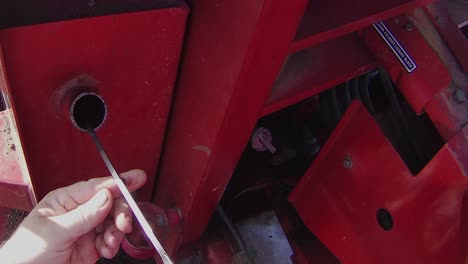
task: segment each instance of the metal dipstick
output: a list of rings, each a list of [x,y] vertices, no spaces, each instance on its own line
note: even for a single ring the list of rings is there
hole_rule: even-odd
[[[99,153],[117,185],[123,196],[129,205],[141,227],[148,238],[149,239],[160,256],[164,264],[171,264],[173,263],[159,241],[154,234],[152,229],[148,222],[144,216],[122,180],[117,173],[114,167],[105,152],[102,145],[99,140],[94,130],[88,130],[99,152]]]

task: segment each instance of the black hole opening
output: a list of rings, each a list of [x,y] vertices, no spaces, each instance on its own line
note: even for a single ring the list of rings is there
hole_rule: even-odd
[[[87,94],[82,96],[76,100],[72,107],[71,116],[77,126],[81,129],[85,130],[96,129],[101,126],[105,119],[106,115],[106,107],[104,101],[98,96],[94,94]]]
[[[379,209],[376,214],[377,220],[382,229],[388,231],[392,230],[393,226],[393,218],[391,214],[385,209]]]

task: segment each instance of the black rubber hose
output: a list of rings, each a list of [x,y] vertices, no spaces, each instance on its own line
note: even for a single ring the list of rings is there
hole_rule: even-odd
[[[379,75],[382,82],[382,85],[384,89],[386,95],[390,103],[392,108],[398,116],[400,120],[403,124],[404,125],[406,126],[405,121],[404,123],[405,119],[403,112],[393,87],[393,85],[388,75],[385,70],[381,69],[379,72]]]
[[[420,148],[415,142],[412,138],[414,137],[409,128],[407,119],[403,112],[402,108],[399,102],[392,83],[388,75],[384,69],[379,69],[379,75],[381,79],[385,93],[390,102],[392,108],[397,115],[398,119],[404,134],[407,135],[406,138],[408,142],[415,152],[417,158],[420,162],[424,162],[424,157],[423,153]]]
[[[362,94],[363,102],[366,106],[369,112],[373,115],[375,115],[376,112],[370,97],[370,88],[369,84],[370,80],[370,74],[368,73],[364,75],[361,82],[360,83],[360,90]]]
[[[329,94],[330,96],[330,111],[332,115],[333,122],[333,126],[336,126],[337,122],[338,123],[342,116],[340,107],[339,106],[337,94],[336,87],[331,89]]]
[[[343,92],[343,101],[341,111],[342,114],[344,114],[344,113],[351,103],[352,99],[351,98],[350,83],[351,82],[347,81],[342,89],[344,89]]]
[[[354,78],[351,82],[351,90],[352,96],[354,100],[357,100],[362,102],[359,89],[359,78]]]
[[[321,115],[320,116],[321,120],[326,124],[327,128],[332,129],[333,127],[333,125],[331,123],[330,104],[329,99],[328,92],[323,92],[325,93],[320,94],[319,98],[320,110]]]

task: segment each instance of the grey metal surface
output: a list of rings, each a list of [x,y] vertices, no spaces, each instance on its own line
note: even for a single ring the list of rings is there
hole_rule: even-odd
[[[292,263],[290,258],[293,253],[285,234],[280,224],[276,215],[273,211],[267,211],[260,214],[242,221],[242,222],[236,224],[236,226],[247,246],[250,254],[252,257],[255,264],[283,264]]]

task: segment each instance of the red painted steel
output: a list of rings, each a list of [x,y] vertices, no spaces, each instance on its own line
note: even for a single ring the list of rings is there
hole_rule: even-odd
[[[181,245],[197,240],[205,228],[227,184],[258,117],[273,112],[304,99],[376,66],[375,61],[351,32],[375,22],[406,11],[427,2],[423,1],[386,1],[391,10],[380,10],[371,2],[369,9],[343,18],[345,26],[320,29],[316,32],[304,30],[310,22],[307,18],[300,22],[303,13],[307,3],[301,0],[286,4],[274,0],[266,1],[247,1],[225,2],[195,0],[192,4],[192,15],[183,64],[160,171],[160,176],[154,200],[166,209],[174,207],[181,210],[182,218],[181,234],[172,231],[166,243],[172,252]],[[307,67],[307,63],[313,63],[313,56],[302,59],[299,52],[286,61],[287,53],[308,47],[313,44],[332,39],[337,36],[343,37],[325,44],[304,51],[313,54],[326,52],[333,58],[325,71],[323,67]],[[428,59],[435,59],[434,69],[440,69],[437,79],[430,81],[421,102],[419,96],[412,97],[416,106],[423,105],[447,83],[446,72],[435,54],[431,54]],[[272,92],[269,92],[283,62],[283,71],[304,70],[299,79],[280,85],[284,76],[280,75]],[[421,53],[417,52],[416,57],[427,55],[430,49],[420,36],[415,45],[423,45]],[[406,88],[415,84],[403,77],[397,84]],[[383,42],[376,45],[386,49],[382,52],[388,55],[389,49]],[[420,88],[427,84],[422,77],[417,79]],[[301,59],[297,63],[289,61],[295,56]],[[183,175],[183,181],[174,181],[179,175]],[[301,27],[293,40],[299,22]],[[431,71],[424,72],[435,78]],[[411,51],[416,47],[409,45]],[[379,61],[386,62],[386,58]],[[375,55],[382,56],[374,51]],[[286,68],[292,64],[291,69]]]
[[[329,0],[327,1],[310,1],[300,25],[295,40],[292,44],[290,50],[293,52],[354,32],[376,22],[390,18],[401,14],[409,10],[429,2],[428,0],[384,0],[376,1],[370,0],[360,1],[338,0]]]
[[[462,41],[458,42],[458,34],[462,34],[458,28],[453,34],[456,34],[453,38],[446,35],[452,36],[452,27],[458,27],[454,24],[451,24],[451,21],[447,13],[438,13],[438,17],[440,20],[446,22],[444,24],[447,29],[442,28],[434,23],[434,18],[427,14],[424,9],[420,8],[407,13],[408,17],[417,29],[441,60],[450,74],[452,79],[452,83],[459,88],[467,87],[468,81],[468,76],[466,75],[460,62],[468,60],[468,52],[459,51],[455,52],[450,47],[458,44],[463,48],[468,44],[468,40],[464,38]],[[457,42],[456,44],[452,42]]]
[[[173,233],[168,238],[168,250],[172,251],[180,245],[197,240],[205,229],[215,208],[227,185],[244,148],[248,141],[263,105],[285,58],[306,4],[304,0],[288,1],[273,0],[211,1],[193,1],[192,13],[181,74],[179,78],[176,98],[162,160],[155,201],[165,209],[172,207],[180,208],[182,215],[183,233],[180,237]]]
[[[6,70],[16,108],[29,169],[38,199],[53,189],[93,177],[107,175],[108,173],[89,136],[73,127],[69,121],[57,112],[54,99],[55,94],[60,87],[77,76],[85,74],[97,80],[97,89],[106,102],[109,110],[108,118],[98,133],[111,159],[119,172],[138,167],[144,169],[150,177],[147,183],[141,190],[140,199],[149,200],[154,184],[154,178],[165,128],[185,27],[188,8],[183,5],[164,9],[82,19],[0,30],[0,41],[3,47]]]
[[[468,39],[464,35],[457,25],[453,22],[448,13],[447,8],[444,2],[440,1],[438,2],[432,3],[424,7],[426,12],[432,20],[435,27],[436,27],[457,60],[458,63],[465,73],[468,74]]]
[[[454,101],[452,89],[447,89],[435,96],[427,103],[426,107],[426,111],[433,123],[444,140],[448,141],[454,136],[468,123],[467,106],[468,103],[459,104]]]
[[[347,1],[343,0],[321,1],[309,1],[253,0],[228,1],[192,0],[193,9],[183,64],[154,199],[165,209],[181,210],[182,219],[170,228],[165,245],[172,256],[180,246],[197,240],[205,229],[227,185],[258,118],[303,100],[373,68],[377,61],[387,68],[394,81],[417,112],[426,110],[448,143],[417,176],[413,176],[362,105],[353,103],[316,160],[290,198],[307,225],[343,263],[462,263],[466,262],[467,230],[466,170],[468,166],[468,130],[463,120],[453,115],[453,110],[467,118],[464,105],[453,106],[448,83],[455,78],[447,72],[444,57],[419,34],[419,28],[408,32],[405,28],[408,18],[388,19],[431,1],[424,0]],[[142,167],[152,177],[156,170],[172,92],[188,9],[184,5],[172,8],[44,24],[0,31],[0,41],[4,47],[6,67],[17,109],[28,163],[39,199],[54,188],[107,173],[91,141],[85,134],[74,129],[66,118],[61,117],[54,99],[58,89],[75,77],[86,74],[97,81],[96,89],[103,97],[109,107],[109,116],[99,134],[118,170]],[[354,32],[383,19],[416,61],[419,69],[409,75],[373,28],[365,29],[362,36],[375,57],[365,48]],[[18,167],[8,167],[0,180],[0,201],[22,208],[31,208],[32,190],[15,171]],[[434,17],[439,31],[466,72],[464,61],[466,53],[452,36],[453,24],[440,24],[431,6],[424,10]],[[376,219],[376,212],[383,206],[393,215],[394,226],[392,231],[381,230]],[[302,250],[316,247],[312,245],[298,245],[293,241],[296,262],[308,262],[313,255]],[[213,245],[210,256],[214,262],[231,255],[225,245]],[[155,180],[150,177],[139,198],[149,200]],[[350,155],[354,166],[348,170],[343,167],[343,158]],[[0,132],[0,148],[11,147]],[[4,174],[17,181],[8,182]],[[335,261],[328,252],[329,261]],[[0,155],[2,162],[8,159]]]
[[[235,257],[236,252],[234,252],[234,246],[230,244],[228,240],[222,239],[211,241],[204,244],[202,250],[204,256],[206,256],[205,263],[210,264],[217,264],[234,263],[238,263],[234,260],[238,259],[242,261],[242,257]]]
[[[426,112],[445,141],[449,141],[454,136],[468,123],[468,116],[466,113],[466,103],[461,104],[455,100],[453,94],[455,89],[466,90],[468,87],[468,76],[463,71],[461,65],[457,62],[467,61],[468,57],[464,55],[467,52],[454,52],[449,49],[450,43],[456,41],[457,37],[452,38],[450,34],[461,34],[457,27],[458,32],[446,31],[442,34],[443,29],[438,26],[434,25],[434,20],[422,9],[416,9],[409,13],[408,16],[417,29],[430,45],[437,54],[450,74],[452,82],[450,86],[443,90],[438,94],[432,97],[425,107]],[[443,21],[447,29],[457,25],[449,25],[451,20],[446,12],[438,13],[439,20]],[[460,44],[467,41],[465,38]],[[435,9],[440,8],[436,4]]]
[[[435,95],[450,85],[451,78],[449,73],[438,56],[421,35],[417,29],[407,30],[406,25],[411,22],[405,15],[387,20],[384,22],[387,27],[406,50],[417,66],[415,71],[408,73],[394,54],[374,28],[370,27],[364,30],[361,35],[364,40],[377,59],[385,68],[396,85],[400,90],[416,113],[422,113],[427,102]]]
[[[440,150],[436,155],[418,175],[412,175],[363,105],[356,102],[351,105],[314,162],[291,195],[290,199],[308,228],[344,263],[465,263],[467,258],[468,235],[467,216],[468,202],[467,183],[468,156],[466,152],[468,148],[468,127],[466,127]],[[393,228],[389,231],[383,230],[376,219],[376,213],[381,208],[387,209],[393,218]],[[346,169],[342,162],[346,156],[352,158],[352,167]]]
[[[377,67],[377,63],[362,41],[358,38],[356,34],[349,34],[298,52],[291,54],[286,60],[281,72],[272,88],[271,93],[262,111],[262,116],[269,114],[317,94],[336,85],[340,84],[374,68]]]

